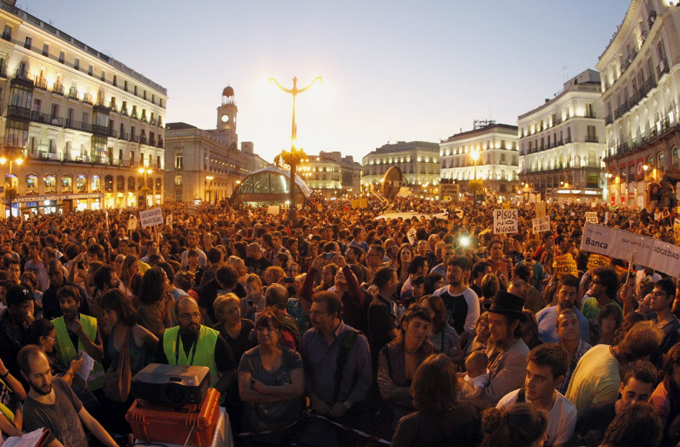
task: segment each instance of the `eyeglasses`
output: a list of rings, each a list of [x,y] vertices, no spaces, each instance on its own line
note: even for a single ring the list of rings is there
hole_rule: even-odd
[[[53,341],[51,342],[56,342],[56,338],[47,336],[44,336],[44,338]]]

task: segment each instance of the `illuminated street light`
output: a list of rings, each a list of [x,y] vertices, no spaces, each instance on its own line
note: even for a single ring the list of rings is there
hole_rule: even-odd
[[[146,192],[147,188],[148,175],[153,173],[153,170],[144,168],[145,167],[140,167],[138,170],[139,173],[144,175],[144,183],[143,187],[140,192],[142,195],[144,199],[144,208],[146,208],[148,204],[147,201],[147,196]]]
[[[10,217],[9,219],[11,223],[13,217],[12,212],[12,202],[15,195],[16,197],[17,190],[15,190],[14,185],[12,173],[13,167],[13,163],[17,163],[15,164],[20,165],[25,161],[21,158],[19,158],[12,160],[8,160],[5,156],[0,159],[0,165],[5,165],[9,161],[9,171],[10,187],[6,194],[8,200],[10,211]],[[17,187],[18,190],[18,184]]]
[[[208,187],[207,191],[208,195],[208,199],[207,202],[210,203],[211,203],[212,195],[211,184],[214,178],[213,176],[206,176],[206,179],[208,183]]]
[[[306,91],[314,85],[317,81],[322,82],[322,77],[317,77],[307,86],[301,89],[297,89],[297,78],[293,77],[293,87],[290,89],[285,88],[273,77],[268,81],[275,83],[279,89],[286,93],[291,94],[293,98],[292,117],[291,139],[290,168],[290,200],[289,218],[294,222],[296,221],[295,187],[295,176],[297,164],[303,160],[298,161],[296,157],[300,154],[296,154],[297,150],[296,145],[297,138],[296,115],[296,97],[298,94]]]

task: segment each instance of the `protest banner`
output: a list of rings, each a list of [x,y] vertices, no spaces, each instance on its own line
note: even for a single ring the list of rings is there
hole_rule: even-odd
[[[585,215],[586,223],[590,223],[597,224],[599,223],[597,212],[586,212]]]
[[[127,230],[132,231],[136,230],[138,222],[136,217],[132,215],[131,215],[128,220]]]
[[[415,246],[417,242],[416,235],[417,237],[417,232],[415,228],[411,228],[407,233],[407,237],[411,245]]]
[[[276,205],[269,205],[267,210],[268,214],[273,215],[279,215],[280,213],[280,206]]]
[[[566,255],[559,256],[555,258],[554,267],[554,271],[557,278],[559,279],[566,275],[572,275],[578,277],[578,272],[576,262],[570,253],[564,254]]]
[[[546,206],[545,202],[537,202],[535,205],[535,210],[536,218],[540,218],[546,216]]]
[[[518,209],[495,209],[494,212],[494,234],[511,233],[518,233]]]
[[[367,199],[363,198],[359,199],[353,199],[351,203],[352,209],[363,209],[367,208]]]
[[[611,263],[611,259],[609,257],[594,253],[592,253],[589,257],[587,266],[587,270],[591,271],[597,268],[606,267],[610,267]]]
[[[187,215],[196,216],[198,212],[198,205],[188,204],[186,208]]]
[[[539,218],[532,219],[533,231],[534,233],[538,233],[550,231],[550,219],[547,215]]]
[[[141,211],[139,214],[142,228],[146,228],[164,224],[163,214],[161,208],[155,208],[147,210]]]

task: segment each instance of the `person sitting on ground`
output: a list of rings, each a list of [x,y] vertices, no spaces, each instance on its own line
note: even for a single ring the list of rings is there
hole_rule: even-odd
[[[485,435],[480,447],[536,447],[541,446],[548,427],[548,420],[545,411],[538,409],[535,405],[527,403],[519,403],[508,408],[489,408],[482,414],[482,428]]]

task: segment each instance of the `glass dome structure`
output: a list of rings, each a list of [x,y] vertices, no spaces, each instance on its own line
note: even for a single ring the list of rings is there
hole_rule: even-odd
[[[288,204],[290,197],[290,175],[289,171],[278,169],[273,166],[256,171],[248,175],[237,187],[232,196],[232,205],[238,205],[249,206],[284,205]],[[309,188],[297,175],[295,178],[296,204],[302,204],[307,201],[311,193]]]

